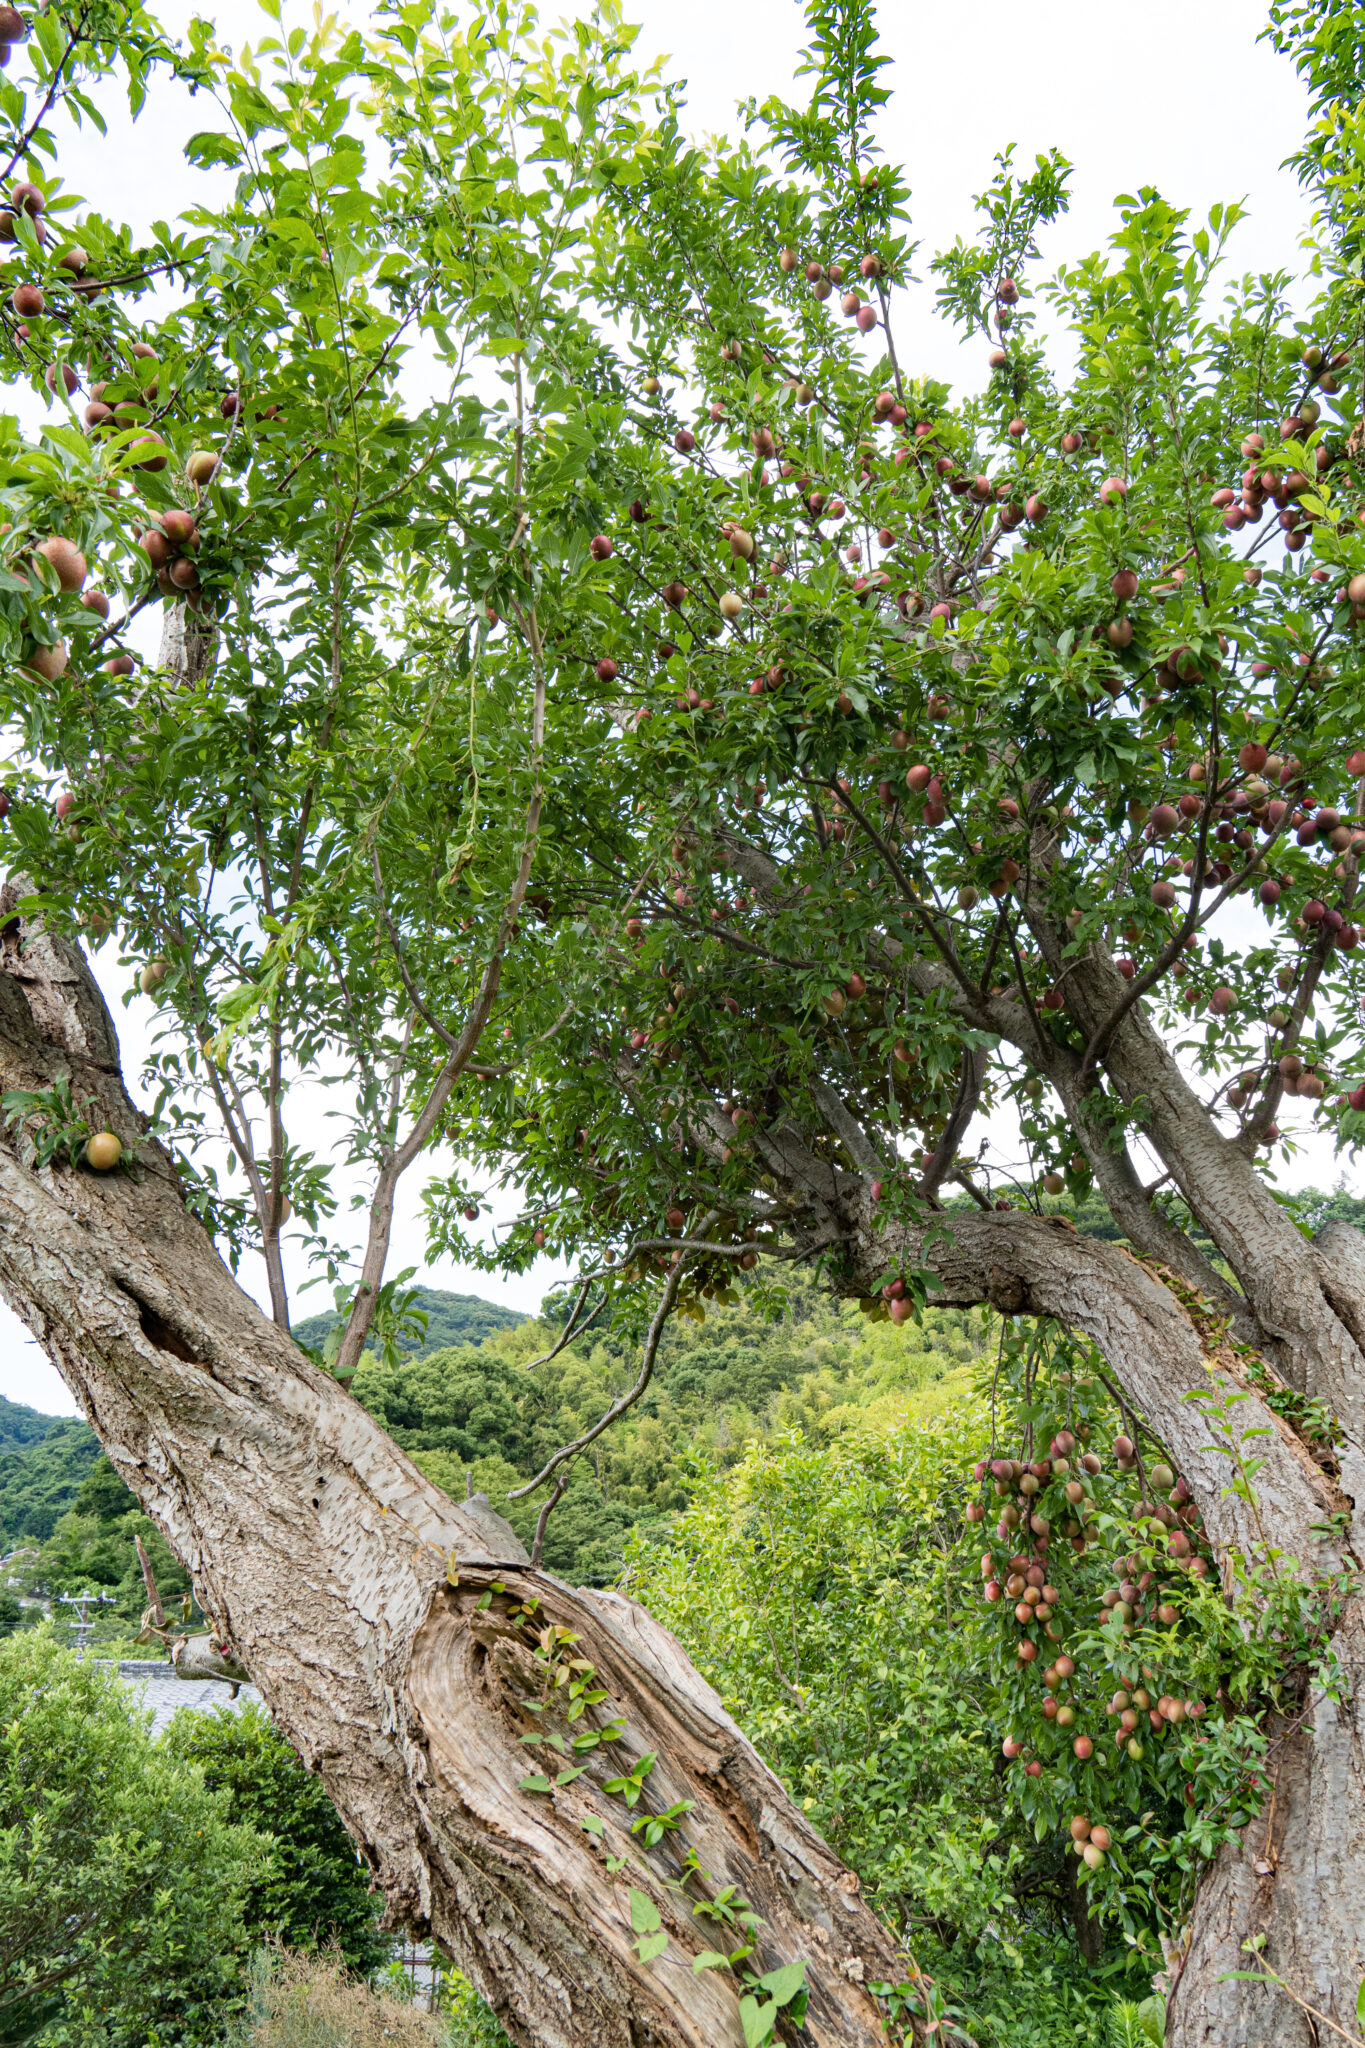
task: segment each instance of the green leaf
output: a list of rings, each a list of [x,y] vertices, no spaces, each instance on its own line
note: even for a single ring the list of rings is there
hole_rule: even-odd
[[[535,1793],[549,1794],[553,1789],[549,1780],[542,1775],[531,1775],[520,1781],[520,1789]]]
[[[779,2009],[775,2002],[768,2000],[761,2004],[750,1995],[740,2000],[739,2013],[747,2048],[758,2048],[771,2037]]]
[[[224,133],[205,131],[193,135],[184,146],[184,154],[189,162],[200,168],[216,165],[237,166],[242,160],[241,144],[234,138]]]
[[[1153,1995],[1139,2005],[1138,2010],[1139,2021],[1144,2031],[1157,2048],[1161,2048],[1165,2040],[1167,2015],[1165,2001],[1158,1996]]]
[[[640,1892],[632,1885],[630,1889],[630,1922],[632,1934],[653,1934],[656,1928],[663,1924],[659,1917],[659,1910],[647,1892]]]
[[[759,1988],[768,1991],[778,2006],[784,2006],[791,2002],[805,1986],[805,1959],[800,1959],[764,1976],[759,1980]]]
[[[730,1958],[722,1952],[711,1950],[699,1952],[693,1959],[693,1969],[695,1974],[705,1970],[728,1967]]]
[[[668,1947],[669,1937],[666,1931],[660,1930],[651,1934],[640,1937],[635,1944],[640,1961],[645,1963],[653,1960]]]

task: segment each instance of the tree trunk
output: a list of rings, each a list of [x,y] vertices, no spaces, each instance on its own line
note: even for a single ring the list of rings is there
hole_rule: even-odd
[[[1062,1875],[1067,1909],[1071,1919],[1078,1949],[1085,1961],[1093,1966],[1101,1960],[1104,1946],[1104,1930],[1102,1920],[1091,1912],[1085,1889],[1078,1880],[1078,1866],[1075,1858],[1067,1854],[1063,1859]]]
[[[760,1915],[755,1960],[760,1971],[805,1958],[811,1993],[805,2035],[823,2048],[880,2048],[883,2011],[864,1983],[902,1975],[892,1942],[859,1896],[858,1882],[818,1838],[666,1631],[622,1597],[575,1591],[531,1567],[514,1533],[484,1505],[451,1503],[331,1377],[313,1367],[240,1291],[181,1199],[174,1168],[123,1091],[112,1023],[79,952],[17,917],[18,885],[0,894],[0,1085],[42,1091],[65,1071],[91,1120],[140,1150],[141,1164],[103,1176],[69,1163],[31,1171],[18,1132],[0,1141],[0,1287],[60,1369],[116,1467],[185,1561],[218,1640],[246,1665],[281,1728],[325,1784],[385,1893],[393,1921],[438,1938],[526,2048],[742,2048],[741,1986],[728,1968],[692,1973],[694,1954],[739,1942],[694,1907],[732,1884]],[[608,1695],[572,1725],[539,1707],[565,1654],[538,1660],[539,1631],[560,1627]],[[585,1773],[549,1794],[521,1789],[527,1775],[555,1775],[562,1759],[521,1736],[601,1728],[617,1717],[620,1736],[584,1754]],[[658,1915],[669,1944],[655,1960],[638,1960],[631,1893]],[[659,1756],[635,1810],[602,1789],[651,1751]],[[631,1820],[688,1801],[680,1825],[647,1850]],[[689,1848],[701,1874],[682,1871]]]
[[[1332,1258],[1304,1241],[1291,1215],[1279,1204],[1246,1150],[1219,1131],[1140,1001],[1122,1018],[1104,1062],[1124,1102],[1143,1104],[1143,1129],[1194,1214],[1229,1264],[1252,1311],[1267,1356],[1288,1384],[1328,1404],[1346,1431],[1342,1479],[1357,1504],[1357,1532],[1365,1555],[1365,1287],[1356,1260]],[[1066,1011],[1087,1039],[1100,1028],[1121,999],[1125,985],[1102,945],[1066,964]],[[1056,934],[1035,919],[1034,930],[1059,972],[1062,962]]]
[[[1261,1967],[1242,1945],[1260,1935],[1264,1960],[1314,2013],[1359,2036],[1355,1998],[1365,1972],[1365,1617],[1357,1601],[1334,1639],[1352,1687],[1346,1707],[1305,1703],[1303,1726],[1292,1720],[1278,1732],[1267,1760],[1271,1792],[1261,1816],[1237,1845],[1222,1854],[1201,1886],[1188,1944],[1169,2005],[1169,2041],[1180,2048],[1318,2048],[1339,2037],[1290,2000],[1274,1983],[1238,1981],[1236,1976]]]

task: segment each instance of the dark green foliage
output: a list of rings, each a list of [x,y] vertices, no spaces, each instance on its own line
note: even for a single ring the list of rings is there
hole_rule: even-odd
[[[183,2048],[219,2042],[238,1997],[250,1943],[241,1910],[246,1892],[261,1866],[265,1845],[251,1829],[229,1820],[226,1797],[207,1792],[199,1774],[152,1740],[123,1687],[108,1672],[57,1647],[48,1634],[27,1632],[0,1644],[0,2039],[25,2040],[40,2026],[43,2048]]]
[[[55,1418],[43,1434],[0,1456],[0,1530],[11,1545],[19,1538],[30,1537],[42,1541],[51,1536],[59,1518],[74,1506],[80,1488],[100,1453],[96,1435],[82,1419]]]
[[[0,1454],[42,1440],[53,1427],[55,1418],[25,1405],[0,1396]]]
[[[5,1589],[0,1589],[0,1639],[12,1635],[23,1623],[24,1611],[20,1603],[12,1593]]]
[[[476,1345],[503,1329],[515,1328],[529,1319],[524,1314],[476,1297],[420,1286],[414,1290],[414,1306],[427,1315],[425,1333],[398,1337],[397,1349],[418,1356],[456,1345]],[[340,1319],[334,1311],[327,1311],[294,1323],[294,1333],[303,1344],[320,1351],[328,1335],[337,1327]]]
[[[183,1708],[174,1718],[163,1739],[172,1755],[199,1766],[208,1789],[226,1794],[228,1816],[270,1838],[270,1857],[246,1894],[243,1918],[258,1936],[270,1936],[295,1949],[336,1944],[350,1967],[368,1976],[389,1954],[389,1942],[376,1930],[381,1901],[369,1888],[369,1874],[319,1780],[311,1776],[261,1708],[251,1705],[237,1713],[225,1708],[210,1714]]]
[[[1359,1228],[1365,1228],[1365,1198],[1351,1194],[1340,1184],[1330,1195],[1311,1187],[1285,1199],[1301,1226],[1311,1233],[1316,1233],[1328,1221],[1342,1221]]]
[[[467,1464],[482,1456],[499,1455],[519,1465],[524,1462],[528,1446],[527,1423],[518,1399],[526,1397],[525,1375],[492,1348],[470,1345],[433,1351],[391,1369],[368,1357],[358,1371],[353,1392],[404,1448],[440,1450]]]
[[[74,1512],[81,1517],[92,1516],[104,1527],[121,1520],[127,1513],[140,1511],[136,1498],[121,1480],[107,1457],[101,1454],[82,1483],[74,1505]]]

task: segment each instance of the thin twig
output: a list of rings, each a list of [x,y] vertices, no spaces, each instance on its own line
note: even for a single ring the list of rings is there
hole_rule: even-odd
[[[1310,2004],[1291,1988],[1269,1965],[1265,1964],[1261,1972],[1244,1972],[1226,1973],[1217,1980],[1221,1983],[1238,1979],[1275,1984],[1298,2006],[1315,2020],[1320,2021],[1354,2048],[1365,2048],[1365,2040],[1359,2035],[1350,2031]]]
[[[562,1497],[568,1483],[570,1468],[566,1465],[559,1475],[553,1492],[543,1505],[537,1521],[531,1553],[531,1564],[533,1569],[540,1569],[543,1541],[549,1518]]]
[[[606,1304],[606,1295],[597,1303],[590,1314],[579,1321],[585,1300],[592,1284],[593,1276],[589,1275],[585,1278],[577,1300],[561,1335],[549,1352],[527,1363],[523,1370],[530,1372],[552,1361],[575,1338],[587,1330],[601,1313]]]
[[[674,1306],[687,1261],[687,1254],[681,1251],[674,1260],[646,1339],[640,1372],[634,1385],[607,1410],[594,1425],[573,1442],[555,1452],[533,1480],[509,1493],[508,1499],[518,1499],[534,1491],[564,1464],[589,1446],[642,1396],[651,1379],[662,1334]],[[707,1218],[703,1227],[708,1227],[716,1220],[712,1216]]]

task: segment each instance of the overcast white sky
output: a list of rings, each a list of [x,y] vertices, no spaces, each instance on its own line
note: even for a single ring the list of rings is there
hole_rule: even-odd
[[[994,153],[1013,142],[1022,164],[1055,145],[1074,164],[1071,210],[1042,243],[1045,263],[1074,260],[1105,240],[1114,223],[1113,198],[1148,183],[1201,219],[1215,201],[1245,200],[1251,214],[1235,245],[1239,270],[1295,269],[1307,216],[1295,179],[1279,167],[1304,132],[1306,103],[1296,78],[1256,39],[1265,15],[1257,0],[1147,0],[1140,10],[1097,5],[1095,0],[978,0],[954,8],[903,0],[880,11],[893,95],[880,131],[886,155],[905,164],[912,189],[913,229],[925,256],[972,230],[972,195],[989,181]],[[642,22],[640,55],[666,57],[669,75],[688,80],[688,118],[694,134],[734,132],[736,102],[776,92],[800,98],[794,72],[805,24],[793,0],[697,0],[682,10],[671,0],[627,0],[627,15]],[[160,96],[136,127],[115,115],[106,141],[91,132],[62,144],[61,169],[68,185],[107,215],[143,224],[188,203],[197,180],[181,157],[185,136],[214,122],[210,105]],[[432,1282],[533,1310],[560,1270],[549,1265],[506,1283],[447,1265],[426,1269],[416,1214],[419,1183],[410,1178],[395,1239],[392,1269],[416,1264]],[[983,375],[979,342],[964,350],[931,314],[929,293],[898,316],[898,348],[910,374],[931,372],[961,385]],[[76,1412],[64,1385],[14,1317],[0,1305],[0,1393],[53,1413]],[[123,982],[106,947],[98,970],[123,1028],[126,1073],[135,1078],[146,1035],[146,1003],[122,1011]],[[259,40],[272,27],[254,7],[232,0],[214,12],[221,41]],[[1337,1175],[1327,1144],[1310,1144],[1285,1179],[1331,1183]],[[194,10],[175,0],[157,12],[178,33]],[[308,1114],[311,1142],[326,1142],[324,1106],[316,1102]],[[320,1289],[301,1297],[299,1314],[328,1304]],[[286,22],[310,19],[300,4],[286,5]]]

